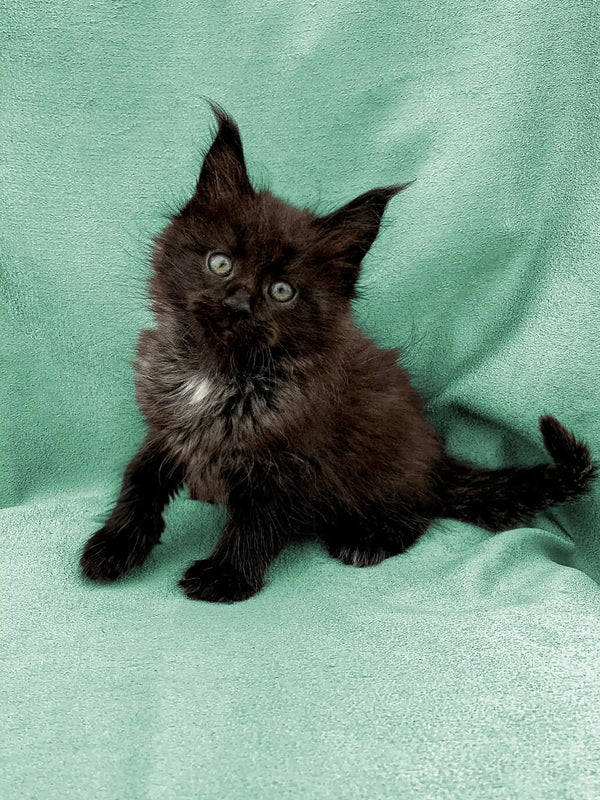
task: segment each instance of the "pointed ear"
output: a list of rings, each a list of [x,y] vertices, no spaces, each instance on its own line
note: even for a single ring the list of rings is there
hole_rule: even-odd
[[[254,193],[247,173],[240,134],[237,124],[220,106],[210,102],[211,108],[215,116],[218,127],[214,140],[205,157],[196,188],[196,195],[199,200],[207,194],[213,197],[225,194],[243,194]]]
[[[361,195],[337,210],[316,220],[319,233],[319,254],[329,263],[329,270],[344,295],[351,297],[355,296],[355,285],[359,275],[359,270],[361,262],[373,243],[378,233],[384,212],[389,201],[398,193],[415,181],[411,181],[407,183],[374,189]]]
[[[336,251],[335,256],[358,266],[372,245],[378,233],[384,212],[389,201],[396,195],[415,181],[406,183],[373,189],[361,195],[339,209],[318,220],[318,224],[326,238]]]

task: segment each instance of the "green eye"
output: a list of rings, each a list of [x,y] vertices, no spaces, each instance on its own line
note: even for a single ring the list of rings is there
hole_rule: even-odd
[[[228,256],[222,253],[213,253],[208,257],[207,264],[210,271],[219,276],[226,276],[230,274],[232,270],[232,263]]]
[[[269,295],[275,300],[281,302],[286,302],[292,299],[295,293],[293,288],[287,281],[279,280],[271,284],[269,288]]]

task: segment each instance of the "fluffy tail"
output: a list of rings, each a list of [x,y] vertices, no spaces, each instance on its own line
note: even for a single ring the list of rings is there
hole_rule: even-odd
[[[549,507],[577,497],[589,491],[597,470],[587,446],[577,439],[552,416],[541,416],[538,422],[545,446],[554,463],[536,465],[529,467],[512,467],[496,469],[477,468],[446,455],[438,472],[441,507],[439,516],[448,517],[472,523],[492,531],[505,530],[528,522],[533,515]]]

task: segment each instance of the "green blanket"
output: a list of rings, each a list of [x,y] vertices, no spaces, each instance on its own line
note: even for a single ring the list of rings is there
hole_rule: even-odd
[[[132,363],[138,330],[152,323],[146,298],[148,243],[194,186],[212,117],[203,95],[221,103],[240,124],[251,174],[288,200],[324,213],[374,186],[415,179],[416,183],[391,203],[379,238],[366,259],[356,317],[379,343],[404,348],[404,360],[451,452],[490,467],[544,459],[536,419],[550,412],[588,442],[599,459],[600,216],[598,50],[600,15],[593,1],[487,3],[482,0],[209,3],[205,0],[7,2],[2,10],[0,297],[0,529],[2,535],[0,729],[0,797],[4,800],[249,800],[384,800],[600,798],[600,486],[586,499],[541,515],[534,526],[492,536],[472,526],[441,520],[406,554],[364,571],[341,565],[314,542],[288,549],[275,564],[264,592],[244,603],[225,607],[188,601],[175,585],[185,566],[212,550],[223,512],[180,497],[169,510],[163,542],[140,573],[114,586],[85,585],[77,572],[79,550],[114,501],[123,468],[144,434],[134,401]]]

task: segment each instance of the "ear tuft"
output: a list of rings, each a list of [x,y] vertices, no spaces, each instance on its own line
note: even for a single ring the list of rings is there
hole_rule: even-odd
[[[220,106],[212,101],[208,101],[217,123],[217,130],[212,144],[205,157],[196,188],[196,195],[200,199],[207,194],[212,198],[221,195],[254,193],[247,172],[239,129],[233,118]]]

